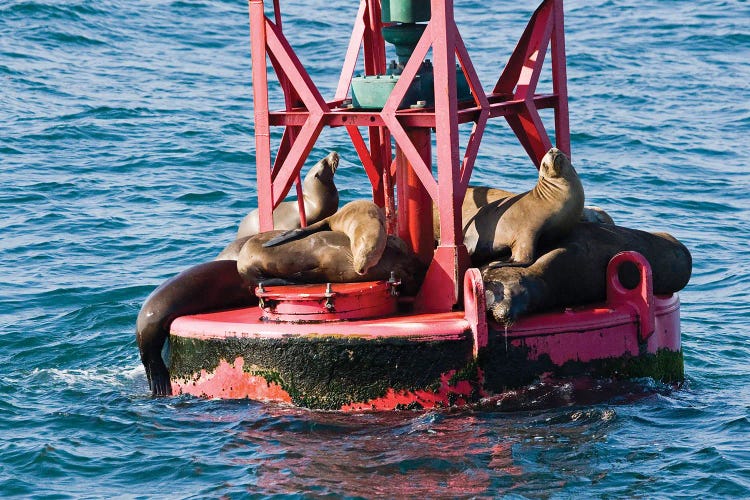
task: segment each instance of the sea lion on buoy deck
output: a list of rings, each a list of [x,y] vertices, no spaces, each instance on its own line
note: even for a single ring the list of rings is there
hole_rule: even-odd
[[[589,222],[601,224],[605,224],[614,225],[615,223],[611,216],[603,209],[597,206],[584,206],[582,214],[580,220],[582,222]]]
[[[463,225],[465,226],[480,208],[494,202],[512,197],[518,194],[500,189],[481,186],[468,186],[462,205],[462,211]],[[591,206],[584,206],[580,220],[582,222],[590,222],[610,224],[614,224],[612,217],[603,209],[597,206],[589,205]]]
[[[481,207],[493,202],[510,198],[518,194],[498,189],[481,186],[469,186],[462,206],[462,227],[465,227],[477,213]],[[614,225],[615,223],[610,214],[600,207],[591,205],[584,205],[579,221]],[[439,242],[440,233],[439,218],[439,212],[436,205],[433,205],[433,224],[435,241]],[[478,197],[475,195],[481,193]]]
[[[468,186],[461,208],[462,214],[462,226],[464,229],[481,208],[489,204],[517,196],[518,193],[507,191],[500,189],[483,186]],[[608,224],[614,224],[612,217],[602,208],[595,206],[584,206],[580,219],[581,222],[592,222]],[[440,236],[439,213],[437,205],[433,204],[433,228],[435,241],[439,242]]]
[[[214,260],[232,260],[236,261],[238,257],[239,252],[244,244],[250,236],[246,236],[241,238],[236,239],[228,245],[216,256]]]
[[[550,241],[566,235],[580,219],[584,204],[584,190],[577,173],[566,155],[556,148],[551,148],[542,159],[537,183],[532,190],[507,198],[500,199],[481,207],[464,228],[464,243],[475,266],[511,253],[505,261],[505,265],[528,266],[534,261],[536,247],[539,240]]]
[[[153,396],[171,395],[171,388],[169,373],[160,353],[169,334],[169,329],[173,320],[180,316],[256,304],[257,300],[237,271],[237,263],[233,260],[219,260],[196,265],[167,280],[153,291],[145,301],[138,315],[136,323],[136,337],[141,357]]]
[[[352,245],[345,233],[337,231],[319,231],[300,239],[289,241],[279,247],[268,247],[264,243],[284,233],[280,231],[270,231],[250,237],[242,247],[237,262],[237,271],[250,285],[271,278],[278,278],[300,283],[353,282],[385,280],[389,279],[392,271],[402,283],[401,290],[408,295],[414,295],[417,291],[426,271],[425,267],[413,252],[411,252],[403,241],[393,236],[387,236],[381,256],[375,264],[367,269],[365,273],[356,272],[353,264]]]
[[[338,208],[339,198],[338,192],[334,182],[334,176],[340,161],[338,153],[333,151],[314,165],[303,179],[302,190],[307,224],[311,224],[335,213]],[[296,200],[283,202],[273,211],[274,229],[292,229],[300,227],[300,222],[298,202]],[[236,237],[238,239],[256,234],[260,231],[259,226],[259,214],[258,209],[254,209],[244,217],[239,226]]]
[[[334,214],[316,223],[304,228],[287,231],[265,242],[262,246],[267,247],[276,246],[291,241],[300,239],[320,231],[329,230],[343,233],[348,237],[351,244],[352,265],[355,272],[360,275],[364,275],[369,269],[377,264],[381,257],[386,246],[387,236],[385,225],[385,217],[381,208],[369,200],[357,200],[347,204]]]
[[[520,316],[561,307],[569,307],[600,302],[606,299],[606,272],[609,261],[618,253],[624,251],[637,251],[647,259],[652,269],[653,293],[657,295],[677,292],[686,286],[691,275],[692,259],[689,250],[679,241],[667,233],[652,233],[606,224],[581,222],[575,225],[570,233],[555,243],[540,248],[540,256],[530,267],[496,267],[491,263],[481,267],[487,298],[487,310],[498,323],[511,324]],[[624,286],[636,287],[639,278],[625,276],[621,274],[620,279]]]

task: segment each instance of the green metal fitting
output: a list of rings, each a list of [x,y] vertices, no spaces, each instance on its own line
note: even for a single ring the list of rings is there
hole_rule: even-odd
[[[388,23],[393,22],[412,23],[429,21],[431,16],[430,4],[430,0],[382,0],[381,5],[381,17],[383,22]]]

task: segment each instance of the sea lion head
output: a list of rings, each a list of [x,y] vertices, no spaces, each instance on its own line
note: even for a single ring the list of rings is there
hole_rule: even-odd
[[[375,235],[371,232],[357,231],[358,235],[354,237],[351,245],[352,251],[352,263],[354,271],[361,276],[366,275],[370,269],[376,266],[379,262],[385,249],[387,242],[387,234],[383,226],[382,233]]]
[[[354,251],[352,255],[352,263],[354,271],[359,275],[364,275],[379,262],[380,256],[373,252],[366,252],[362,250],[368,243],[363,241],[364,242],[357,242],[352,246],[360,251]]]
[[[313,166],[305,177],[305,182],[317,181],[326,184],[332,184],[334,175],[339,164],[340,158],[336,151],[332,151],[325,157],[319,161]]]
[[[539,170],[540,177],[551,179],[558,178],[566,178],[577,174],[568,156],[560,150],[554,147],[546,153],[541,162]]]

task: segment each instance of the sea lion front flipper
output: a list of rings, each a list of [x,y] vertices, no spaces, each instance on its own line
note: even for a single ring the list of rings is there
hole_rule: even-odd
[[[536,234],[530,232],[526,233],[520,234],[515,242],[511,246],[511,256],[506,266],[523,267],[527,267],[533,264],[536,246],[536,242],[535,240]]]
[[[302,229],[293,229],[284,232],[277,236],[263,243],[262,247],[266,248],[269,247],[276,246],[283,243],[300,239],[304,237],[307,233]]]
[[[266,248],[301,239],[309,235],[325,229],[328,227],[328,220],[324,218],[324,220],[306,227],[286,231],[271,239],[263,243],[262,247]]]
[[[525,262],[503,261],[493,261],[484,265],[487,269],[507,267],[529,267],[534,262]]]

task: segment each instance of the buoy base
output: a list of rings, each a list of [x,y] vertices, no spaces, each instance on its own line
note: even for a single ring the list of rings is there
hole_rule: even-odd
[[[178,318],[172,327],[170,369],[173,393],[215,398],[249,398],[254,400],[283,402],[314,409],[354,411],[444,407],[469,404],[535,382],[540,376],[565,377],[583,374],[615,378],[648,377],[668,383],[681,382],[683,375],[679,328],[679,299],[675,296],[654,298],[655,332],[644,342],[639,337],[639,319],[632,309],[613,309],[605,305],[534,316],[520,320],[509,330],[490,322],[486,344],[475,357],[475,337],[462,312],[418,315],[333,323],[291,325],[261,320],[262,311],[258,307]]]
[[[173,393],[215,398],[248,398],[256,400],[284,402],[315,409],[354,411],[444,407],[469,404],[532,383],[543,376],[562,377],[585,375],[613,378],[649,377],[669,384],[683,381],[678,295],[653,296],[650,264],[639,253],[623,252],[612,259],[607,270],[607,300],[601,304],[523,317],[509,328],[487,321],[483,280],[477,269],[469,269],[464,276],[463,311],[436,313],[400,313],[384,317],[314,322],[269,321],[267,308],[255,307],[177,318],[171,325],[170,373]],[[642,276],[637,287],[629,289],[620,284],[617,269],[625,262],[636,264]],[[327,314],[324,302],[329,297],[312,294],[313,310]],[[379,297],[376,287],[366,301]],[[350,298],[360,300],[360,288]]]

